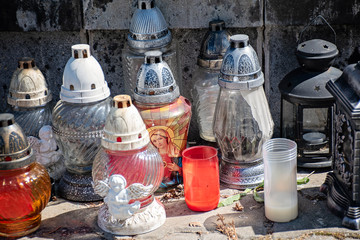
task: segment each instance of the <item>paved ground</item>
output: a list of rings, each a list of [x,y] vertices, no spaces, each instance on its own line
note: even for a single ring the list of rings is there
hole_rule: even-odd
[[[225,235],[216,230],[216,224],[220,224],[217,214],[222,214],[225,224],[234,221],[237,237],[243,239],[360,239],[360,232],[344,228],[341,224],[341,219],[331,214],[326,205],[325,196],[319,192],[319,187],[325,179],[326,171],[314,173],[310,178],[310,182],[305,185],[298,186],[299,208],[299,217],[290,223],[274,223],[265,218],[263,204],[255,202],[252,192],[240,200],[244,209],[240,211],[233,210],[235,203],[229,206],[216,209],[205,213],[193,212],[187,208],[184,198],[174,199],[164,203],[167,215],[167,219],[164,225],[156,230],[146,234],[130,237],[120,237],[102,232],[96,224],[97,212],[103,202],[80,203],[70,202],[63,199],[58,199],[49,203],[42,213],[43,220],[40,228],[35,233],[20,239],[95,239],[168,239],[191,240],[199,239],[214,240],[229,239]],[[240,191],[229,189],[221,189],[221,196],[235,194]],[[305,177],[310,172],[298,170],[298,177]],[[188,226],[193,222],[197,223],[195,227]]]

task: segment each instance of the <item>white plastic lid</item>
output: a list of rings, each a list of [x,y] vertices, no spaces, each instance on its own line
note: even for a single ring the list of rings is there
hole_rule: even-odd
[[[110,90],[104,77],[104,74],[100,65],[94,57],[90,53],[90,46],[86,44],[78,44],[72,46],[72,56],[66,64],[63,76],[63,83],[60,94],[60,99],[67,102],[76,103],[87,103],[99,101],[107,98],[110,94]]]
[[[106,120],[104,130],[104,134],[101,142],[103,147],[107,149],[118,151],[125,151],[139,149],[147,145],[150,141],[149,134],[139,112],[138,111],[131,101],[131,97],[128,95],[118,95],[113,98],[113,106]]]

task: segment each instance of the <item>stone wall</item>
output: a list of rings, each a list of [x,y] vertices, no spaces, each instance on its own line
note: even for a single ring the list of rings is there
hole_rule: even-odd
[[[314,0],[291,1],[283,0],[156,0],[157,5],[163,13],[178,44],[183,73],[181,93],[191,100],[190,91],[195,80],[191,78],[196,70],[196,61],[199,51],[201,39],[206,33],[209,21],[218,18],[223,19],[232,34],[244,33],[249,35],[251,44],[258,54],[265,76],[265,88],[271,110],[275,123],[275,136],[279,137],[280,107],[280,95],[277,85],[288,72],[298,66],[294,53],[300,33],[308,22],[319,14],[325,17],[336,31],[336,43],[340,53],[334,65],[342,70],[347,64],[357,62],[360,58],[358,43],[360,39],[360,1]],[[113,95],[122,93],[124,89],[121,61],[121,52],[125,42],[131,16],[136,7],[136,0],[34,0],[2,0],[0,10],[0,112],[6,111],[6,96],[12,73],[16,69],[18,59],[24,56],[34,57],[38,66],[45,76],[54,95],[54,101],[58,100],[64,67],[71,54],[71,45],[79,43],[87,43],[91,45],[93,55],[100,63]],[[303,41],[315,37],[334,42],[334,36],[330,29],[320,21],[319,25],[306,29]],[[193,119],[189,137],[189,141],[198,141],[197,124]]]

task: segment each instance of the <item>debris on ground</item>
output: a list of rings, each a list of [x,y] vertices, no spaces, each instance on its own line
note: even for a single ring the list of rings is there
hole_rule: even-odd
[[[203,225],[199,222],[190,222],[189,225],[191,227],[200,227]]]
[[[218,218],[217,221],[219,221],[222,223],[216,223],[216,230],[217,230],[228,237],[228,239],[233,240],[238,240],[238,237],[236,233],[235,224],[233,220],[231,223],[226,223],[225,221],[225,217],[220,214],[217,214]]]
[[[243,211],[244,208],[240,202],[237,202],[233,208],[235,211]]]
[[[179,185],[175,188],[168,190],[168,192],[163,195],[160,199],[161,202],[166,202],[171,199],[178,199],[182,197],[184,197],[184,191],[182,183],[181,185]]]

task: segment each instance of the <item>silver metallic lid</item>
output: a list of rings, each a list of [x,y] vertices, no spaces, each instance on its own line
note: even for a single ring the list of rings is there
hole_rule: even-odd
[[[138,73],[137,82],[137,86],[135,90],[134,99],[140,103],[161,104],[165,103],[169,103],[173,101],[180,96],[180,92],[173,75],[168,65],[162,58],[162,51],[150,51],[145,53],[145,62],[141,66]]]
[[[43,75],[39,69],[35,64],[34,58],[25,57],[18,61],[18,67],[13,74],[10,84],[8,97],[7,100],[8,104],[17,107],[35,107],[42,106],[46,104],[51,101],[52,97],[51,91],[49,90],[45,79]]]
[[[0,170],[7,170],[19,168],[26,166],[35,161],[35,157],[31,148],[23,131],[20,126],[16,122],[15,124],[14,115],[7,113],[2,113],[0,116]]]
[[[108,116],[107,117],[104,129],[104,134],[101,142],[104,148],[116,151],[124,151],[140,149],[150,143],[149,134],[143,121],[140,114],[136,108],[132,103],[130,95],[118,95],[113,98],[113,106]]]
[[[72,57],[68,61],[65,67],[63,77],[63,83],[61,87],[60,99],[66,102],[77,103],[89,103],[103,100],[110,96],[110,90],[105,79],[101,66],[98,62],[90,53],[90,46],[86,44],[78,44],[72,46]]]
[[[253,88],[261,86],[264,82],[264,78],[259,62],[257,55],[254,49],[249,44],[249,36],[242,34],[231,36],[230,41],[230,46],[226,51],[220,72],[219,79],[219,86],[230,89],[249,90]]]
[[[164,17],[160,10],[155,6],[154,0],[138,0],[138,7],[133,15],[130,23],[130,27],[128,37],[128,42],[129,46],[136,49],[149,50],[156,48],[160,48],[165,46],[169,44],[172,39],[171,33],[166,22]]]
[[[209,22],[209,30],[204,37],[202,41],[200,52],[198,59],[197,64],[202,67],[219,70],[221,67],[222,61],[226,51],[230,44],[229,39],[230,41],[230,35],[225,28],[225,22],[222,20],[214,20]]]

